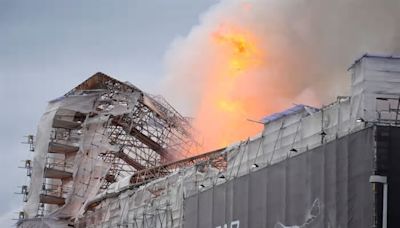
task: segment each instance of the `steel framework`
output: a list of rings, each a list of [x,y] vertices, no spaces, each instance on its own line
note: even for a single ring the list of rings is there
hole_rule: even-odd
[[[66,94],[65,96],[69,96],[103,90],[104,92],[95,109],[98,111],[109,109],[115,103],[127,105],[129,96],[134,93],[140,94],[134,107],[132,112],[114,116],[110,115],[106,124],[104,135],[108,138],[108,142],[112,145],[116,145],[121,149],[117,152],[108,152],[100,154],[101,158],[112,165],[105,179],[103,188],[116,181],[121,176],[131,175],[138,171],[153,167],[187,157],[191,151],[196,150],[199,146],[192,136],[193,130],[188,120],[182,116],[160,96],[153,96],[145,93],[136,87],[128,83],[123,83],[102,73],[97,73]],[[90,121],[91,116],[96,116],[92,113],[81,121]]]
[[[225,148],[220,149],[216,150],[202,154],[190,157],[180,160],[157,166],[138,171],[133,174],[130,178],[130,185],[125,189],[132,189],[136,188],[153,180],[167,176],[180,169],[190,167],[196,166],[196,170],[199,172],[204,172],[207,168],[212,167],[218,169],[221,173],[227,170],[227,154]],[[85,211],[90,210],[94,210],[99,204],[103,199],[103,197],[92,202],[86,206]]]
[[[180,160],[163,165],[150,168],[136,172],[131,176],[130,182],[135,186],[137,186],[149,181],[166,176],[179,169],[182,168],[194,166],[196,165],[202,167],[199,167],[199,171],[206,167],[211,166],[221,171],[225,171],[227,166],[227,156],[224,152],[225,148],[222,148],[217,150],[191,157]]]
[[[94,101],[90,99],[89,109],[81,110],[76,107],[72,110],[62,104],[57,108],[49,131],[50,135],[43,174],[44,181],[40,190],[39,201],[37,216],[43,216],[68,202],[67,198],[74,192],[74,186],[79,185],[84,187],[91,185],[90,181],[100,177],[101,183],[100,192],[113,183],[125,177],[130,176],[142,171],[161,166],[188,157],[192,153],[199,150],[200,146],[194,139],[193,130],[188,119],[182,116],[161,97],[147,94],[129,83],[123,83],[102,73],[97,73],[67,93],[60,99],[78,97],[83,100],[95,97]],[[90,159],[104,161],[108,167],[105,176],[96,176],[86,179],[81,176],[94,175],[94,170],[82,169],[80,175],[79,180],[75,180],[74,172],[80,167],[75,167],[75,158],[78,153]],[[81,144],[91,140],[91,136],[99,138],[99,142],[86,145]],[[99,146],[105,145],[114,149],[100,150]],[[113,109],[118,106],[117,112]],[[98,151],[93,154],[89,151]],[[23,194],[27,195],[27,189]]]

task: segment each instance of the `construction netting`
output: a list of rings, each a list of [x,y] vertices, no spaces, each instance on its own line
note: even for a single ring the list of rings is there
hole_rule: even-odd
[[[85,206],[92,200],[110,191],[120,191],[119,187],[129,185],[131,175],[138,171],[186,157],[196,143],[191,136],[191,127],[187,120],[178,113],[162,98],[144,93],[129,83],[122,83],[101,73],[97,73],[67,94],[50,102],[46,111],[40,120],[36,137],[34,158],[32,162],[31,181],[28,190],[27,201],[23,213],[23,218],[19,223],[19,227],[33,226],[33,224],[54,227],[59,223],[64,225],[71,224],[81,215],[85,213]]]
[[[233,228],[248,227],[269,227],[279,228],[300,227],[304,228],[319,227],[365,228],[373,226],[373,186],[369,181],[369,177],[373,174],[374,150],[373,144],[374,140],[372,127],[359,132],[351,134],[306,152],[258,170],[254,170],[248,174],[231,180],[185,199],[184,203],[183,228],[216,228],[229,227]]]
[[[127,189],[121,186],[113,189],[110,189],[106,192],[92,200],[92,204],[97,201],[98,205],[92,209],[86,207],[87,212],[79,218],[76,223],[76,227],[109,227],[144,228],[159,228],[163,227],[178,228],[182,226],[183,222],[183,199],[187,196],[199,193],[201,190],[198,186],[212,186],[221,183],[221,179],[217,177],[219,172],[216,168],[208,167],[201,167],[201,173],[198,166],[178,171],[172,174],[136,188],[131,189]]]
[[[352,67],[352,97],[338,97],[334,103],[319,109],[301,105],[263,118],[264,130],[258,135],[234,144],[225,149],[227,167],[224,173],[214,167],[202,164],[194,164],[185,168],[177,168],[174,172],[148,183],[136,186],[130,182],[132,175],[138,171],[159,166],[163,162],[186,157],[181,153],[189,151],[181,142],[190,140],[177,141],[166,136],[176,135],[175,139],[188,134],[184,118],[174,113],[173,109],[127,84],[122,86],[131,88],[130,92],[116,91],[122,84],[114,83],[111,89],[102,88],[83,93],[70,92],[67,96],[51,101],[39,124],[36,140],[36,152],[33,160],[32,179],[25,211],[27,218],[21,227],[47,226],[54,227],[63,221],[75,223],[76,227],[118,227],[147,228],[172,227],[209,228],[272,227],[276,228],[295,227],[303,228],[320,227],[371,227],[373,223],[373,189],[368,180],[373,171],[374,159],[373,128],[368,128],[376,123],[391,125],[400,123],[399,59],[365,56]],[[85,82],[80,87],[93,85]],[[100,81],[111,80],[102,76]]]

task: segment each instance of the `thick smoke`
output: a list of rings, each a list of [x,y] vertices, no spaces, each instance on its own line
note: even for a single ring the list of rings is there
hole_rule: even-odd
[[[249,0],[247,1],[221,1],[202,16],[199,25],[193,27],[186,37],[177,38],[165,56],[166,76],[163,85],[164,95],[185,114],[196,117],[196,126],[203,133],[206,148],[216,147],[233,140],[242,139],[256,132],[261,128],[245,119],[259,119],[264,115],[290,107],[294,103],[303,103],[317,106],[334,100],[337,95],[345,95],[349,93],[349,77],[346,70],[356,58],[365,53],[372,53],[394,55],[400,51],[400,0]],[[235,75],[235,79],[218,77],[226,73],[226,47],[222,47],[214,38],[220,31],[228,33],[237,33],[252,43],[256,54],[251,56],[257,63],[242,70]],[[220,91],[228,90],[223,96],[240,103],[240,117],[233,117],[212,106],[212,96]],[[224,137],[223,144],[221,141],[218,137]],[[234,79],[234,84],[228,81]]]

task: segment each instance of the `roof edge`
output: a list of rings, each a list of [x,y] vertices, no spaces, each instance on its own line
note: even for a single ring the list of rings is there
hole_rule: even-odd
[[[367,58],[374,58],[391,59],[400,59],[400,55],[388,55],[372,54],[366,53],[364,54],[358,58],[348,67],[347,71],[351,70],[355,65],[359,63],[362,59]]]

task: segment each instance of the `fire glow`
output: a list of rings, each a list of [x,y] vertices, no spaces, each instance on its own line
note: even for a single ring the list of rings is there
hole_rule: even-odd
[[[245,71],[250,68],[256,65],[257,61],[257,51],[254,42],[249,35],[243,32],[230,29],[229,30],[222,28],[213,35],[213,37],[216,43],[219,44],[219,48],[222,53],[226,53],[225,60],[228,61],[224,64],[228,69],[229,71],[226,76],[235,76],[239,75],[243,71]]]
[[[398,22],[400,17],[398,0],[371,1],[355,0],[354,4],[361,7],[346,7],[346,0],[331,1],[327,0],[312,4],[307,1],[299,1],[294,4],[284,1],[244,1],[222,1],[200,16],[198,25],[193,26],[189,33],[183,37],[177,37],[171,45],[165,56],[166,76],[162,84],[164,93],[172,103],[177,104],[180,111],[186,115],[194,117],[195,125],[204,135],[198,139],[205,145],[204,151],[245,139],[261,129],[261,124],[251,123],[245,119],[257,120],[267,115],[285,110],[295,104],[305,104],[316,107],[334,100],[336,95],[349,93],[348,83],[349,77],[343,71],[353,59],[363,54],[367,51],[388,52],[399,49],[399,44],[395,38],[399,36]]]
[[[203,95],[200,106],[197,113],[195,123],[195,127],[199,130],[203,137],[205,149],[212,149],[225,146],[236,141],[245,139],[261,130],[261,125],[247,122],[247,119],[255,115],[259,114],[257,102],[252,101],[251,97],[247,96],[247,91],[242,85],[243,80],[251,81],[251,75],[246,74],[250,71],[255,69],[262,64],[262,53],[257,46],[257,41],[251,34],[246,31],[240,29],[223,26],[210,35],[210,42],[215,53],[217,63],[215,69],[212,69],[209,75],[205,75],[206,85],[206,91]]]

